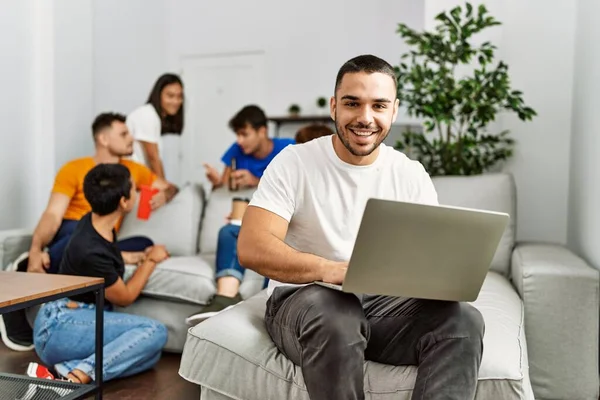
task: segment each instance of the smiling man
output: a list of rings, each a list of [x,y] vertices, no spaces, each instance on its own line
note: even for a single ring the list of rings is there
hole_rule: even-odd
[[[412,399],[461,400],[474,398],[481,359],[484,322],[479,312],[469,304],[384,296],[359,296],[312,284],[317,281],[339,284],[343,282],[366,202],[370,197],[437,205],[437,195],[431,180],[421,164],[382,144],[398,114],[395,73],[386,61],[371,55],[362,55],[346,62],[337,75],[334,95],[330,102],[331,117],[335,120],[337,134],[284,149],[267,168],[245,214],[239,237],[238,254],[242,265],[270,278],[265,323],[270,336],[280,351],[301,368],[311,400],[364,399],[363,368],[365,359],[392,365],[417,365],[418,373]]]

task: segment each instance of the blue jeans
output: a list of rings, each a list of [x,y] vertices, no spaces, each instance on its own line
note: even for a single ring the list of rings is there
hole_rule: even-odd
[[[46,365],[53,366],[60,375],[64,377],[74,369],[78,369],[95,380],[95,304],[73,302],[78,308],[67,308],[68,299],[61,299],[43,305],[37,315],[34,325],[34,343],[37,354]],[[167,339],[167,329],[163,324],[145,317],[110,311],[104,311],[104,321],[103,378],[106,381],[135,374],[151,368],[157,363]]]
[[[57,273],[66,247],[72,234],[76,227],[79,221],[65,219],[62,222],[56,235],[48,246],[48,251],[50,258],[50,268],[46,271],[49,273]],[[121,251],[131,252],[142,251],[154,244],[149,238],[143,237],[132,237],[116,242],[117,245]]]
[[[231,276],[236,278],[241,282],[243,279],[245,272],[245,268],[240,265],[237,253],[237,244],[240,228],[240,226],[231,224],[227,224],[220,229],[218,237],[216,260],[216,279],[227,276]],[[266,277],[263,287],[264,289],[268,284],[268,280]]]

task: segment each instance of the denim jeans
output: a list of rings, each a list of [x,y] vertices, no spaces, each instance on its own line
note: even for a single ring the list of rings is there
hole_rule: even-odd
[[[484,321],[478,310],[465,303],[382,296],[359,296],[311,284],[301,287],[276,287],[268,302],[265,317],[266,328],[277,347],[293,362],[301,367],[310,400],[349,400],[364,399],[364,359],[390,365],[417,365],[418,369],[412,399],[443,400],[474,400],[483,348]]]
[[[76,227],[79,221],[65,219],[62,222],[56,234],[48,246],[48,251],[50,258],[50,267],[47,272],[50,273],[57,273],[66,247],[72,234]],[[116,242],[117,245],[121,251],[131,252],[142,251],[153,244],[151,239],[144,237],[132,237]]]
[[[243,279],[245,272],[245,268],[240,265],[237,253],[237,244],[240,228],[240,226],[231,224],[227,224],[220,229],[218,237],[216,261],[216,279],[227,276],[231,276],[236,278],[241,282]],[[263,288],[268,285],[268,279],[265,278]]]
[[[34,343],[37,354],[46,365],[53,366],[60,375],[64,377],[74,369],[78,369],[95,380],[95,305],[71,301],[67,298],[43,304],[37,315],[34,325]],[[103,378],[106,381],[135,374],[151,368],[157,363],[167,339],[167,328],[162,324],[149,318],[106,310],[104,316]],[[67,308],[68,302],[77,304],[78,308]]]

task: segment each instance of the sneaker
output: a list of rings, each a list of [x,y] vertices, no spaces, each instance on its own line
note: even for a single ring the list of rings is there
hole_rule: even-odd
[[[230,297],[219,295],[218,294],[214,296],[209,304],[203,308],[201,312],[194,314],[190,316],[186,319],[186,323],[190,326],[194,326],[203,321],[207,319],[216,315],[221,312],[231,308],[236,305],[243,301],[239,293],[233,298]]]
[[[34,383],[28,385],[26,392],[18,400],[39,400],[37,399],[51,400],[58,399],[67,395],[73,392],[74,388],[52,386]],[[31,377],[50,380],[55,380],[54,376],[49,369],[44,366],[34,362],[30,362],[27,369],[27,375]]]
[[[31,377],[43,379],[49,379],[54,380],[55,378],[48,368],[44,366],[34,362],[30,362],[27,369],[27,375]]]
[[[27,320],[25,310],[24,309],[0,315],[0,337],[5,345],[10,349],[16,351],[30,351],[34,349],[33,336],[33,331]],[[24,252],[7,267],[7,271],[15,271],[26,272],[28,261],[28,252]]]
[[[27,321],[25,309],[14,311],[0,315],[0,336],[4,344],[10,349],[14,351],[30,351],[34,349],[33,336],[33,330]]]

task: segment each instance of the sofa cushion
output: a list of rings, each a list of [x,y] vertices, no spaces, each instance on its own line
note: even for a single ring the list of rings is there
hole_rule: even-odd
[[[214,294],[216,290],[214,279],[214,270],[213,266],[200,257],[196,256],[190,257],[172,257],[158,264],[156,268],[151,275],[142,291],[142,295],[161,299],[205,305]],[[136,266],[127,265],[124,278],[127,281],[134,273]]]
[[[235,399],[260,400],[268,398],[287,399],[308,399],[301,370],[279,352],[265,330],[263,318],[267,294],[263,291],[257,295],[214,317],[190,329],[184,349],[179,373],[185,379]],[[483,355],[476,400],[516,399],[534,399],[529,381],[523,320],[522,303],[507,279],[491,271],[486,279],[481,294],[474,304],[481,312],[486,323]],[[365,392],[373,399],[409,399],[415,382],[416,368],[411,366],[398,367],[367,361],[365,365]],[[231,379],[232,375],[241,379]]]
[[[255,189],[249,189],[231,192],[226,188],[220,188],[211,192],[208,198],[203,217],[198,246],[200,252],[207,254],[216,253],[217,242],[219,230],[227,223],[226,218],[231,212],[232,198],[239,197],[251,199]]]
[[[31,231],[23,229],[16,229],[14,230],[10,230],[0,231],[0,270],[7,269],[23,252],[27,252],[30,248],[32,237]]]
[[[490,267],[494,271],[508,277],[512,251],[514,247],[516,228],[516,192],[513,177],[508,174],[484,174],[486,175],[434,177],[433,182],[438,194],[438,199],[440,204],[502,212],[510,214],[510,220],[506,228]]]
[[[126,216],[119,232],[119,240],[134,236],[147,236],[157,244],[164,244],[172,256],[191,256],[197,254],[197,243],[201,217],[204,204],[204,193],[201,186],[189,184],[181,188],[180,192],[167,204],[152,213],[148,220],[141,220],[137,218],[138,201],[131,213]]]

